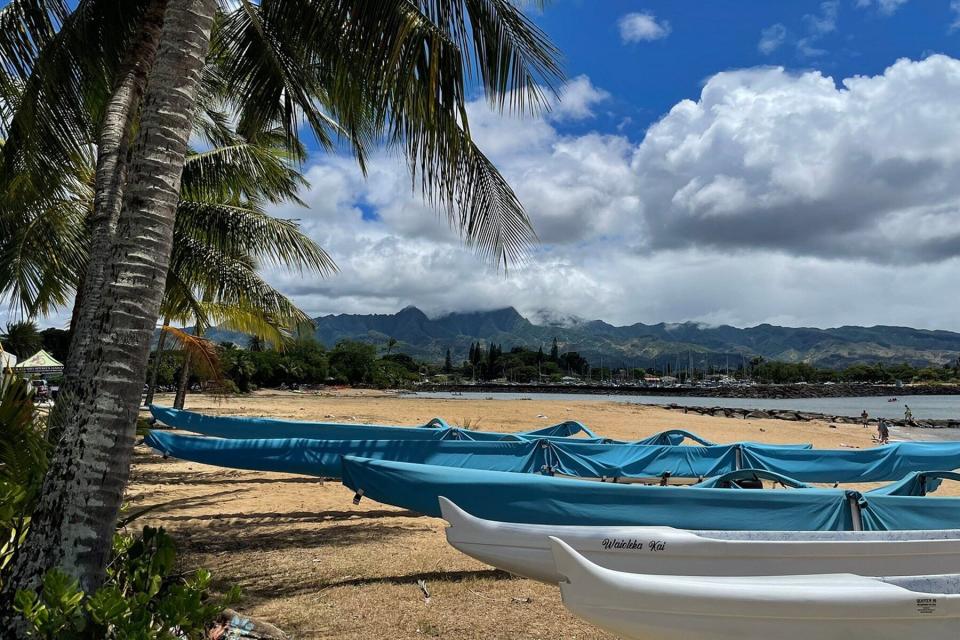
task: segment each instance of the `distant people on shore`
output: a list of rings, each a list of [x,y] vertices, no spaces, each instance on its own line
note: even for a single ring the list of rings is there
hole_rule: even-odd
[[[868,426],[869,416],[868,412],[864,409],[861,414],[861,419],[863,428],[867,428]]]
[[[877,439],[880,444],[887,444],[889,441],[889,430],[886,423],[882,417],[878,419]]]

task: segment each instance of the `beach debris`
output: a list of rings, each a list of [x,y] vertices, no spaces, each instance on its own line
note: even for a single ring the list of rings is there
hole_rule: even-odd
[[[433,622],[425,620],[418,621],[416,633],[422,635],[437,637],[440,635],[440,630]]]
[[[539,414],[538,413],[537,418],[542,419],[546,419],[549,417],[543,414]]]
[[[258,619],[246,616],[228,608],[222,612],[207,633],[207,640],[289,640],[289,635],[273,625]]]
[[[517,597],[512,597],[511,600],[513,603],[522,604],[528,604],[532,603],[532,598],[528,596],[523,598]]]
[[[429,604],[431,600],[431,597],[425,581],[422,579],[418,579],[417,584],[423,594],[424,598],[425,604]]]

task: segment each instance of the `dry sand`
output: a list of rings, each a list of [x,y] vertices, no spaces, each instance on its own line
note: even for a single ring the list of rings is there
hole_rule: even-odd
[[[351,492],[337,483],[284,474],[239,471],[163,459],[141,445],[137,451],[127,498],[133,510],[160,503],[164,505],[136,523],[165,527],[178,541],[184,568],[208,567],[220,586],[239,584],[245,594],[239,610],[270,621],[299,639],[328,638],[370,640],[380,638],[610,638],[564,611],[557,588],[514,577],[466,557],[445,544],[444,522],[366,500],[354,507]],[[686,428],[717,442],[748,440],[775,443],[811,442],[819,449],[847,445],[869,448],[873,431],[857,426],[705,417],[632,404],[578,400],[504,400],[426,399],[375,392],[347,391],[322,395],[264,392],[241,398],[223,399],[192,395],[186,408],[213,414],[286,417],[299,419],[390,424],[422,424],[434,416],[482,430],[519,431],[577,418],[599,433],[612,438],[634,439],[671,428]],[[417,583],[423,580],[430,595],[428,602]],[[160,396],[157,404],[172,404],[172,398]]]

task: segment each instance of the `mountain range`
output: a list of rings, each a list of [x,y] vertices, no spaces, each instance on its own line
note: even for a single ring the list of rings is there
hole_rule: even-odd
[[[365,341],[385,346],[391,337],[399,341],[395,349],[423,360],[440,362],[450,348],[455,362],[464,361],[472,342],[501,344],[505,351],[515,346],[549,349],[555,337],[562,351],[578,351],[592,363],[611,367],[686,366],[690,363],[699,368],[706,366],[735,367],[745,359],[760,356],[768,360],[809,363],[821,367],[840,368],[859,363],[906,362],[916,365],[938,365],[954,361],[960,356],[960,333],[891,326],[819,328],[793,328],[762,324],[754,327],[708,326],[700,323],[612,325],[599,320],[588,321],[573,317],[559,317],[540,314],[534,323],[512,308],[452,314],[431,318],[415,307],[408,307],[394,314],[358,315],[349,314],[329,315],[316,318],[316,337],[328,347],[343,339]]]

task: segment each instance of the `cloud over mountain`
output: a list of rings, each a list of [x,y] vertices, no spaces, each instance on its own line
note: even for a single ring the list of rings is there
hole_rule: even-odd
[[[530,265],[505,277],[477,261],[452,232],[411,190],[405,166],[389,152],[373,156],[366,182],[347,157],[320,157],[307,173],[313,187],[303,196],[313,209],[280,208],[279,214],[303,219],[309,233],[322,242],[340,263],[341,273],[324,282],[277,274],[272,277],[312,313],[389,311],[413,303],[431,313],[515,306],[524,314],[548,309],[557,314],[599,317],[615,322],[700,320],[744,325],[765,321],[814,325],[883,323],[952,328],[960,305],[941,294],[960,274],[960,61],[939,54],[919,61],[899,60],[880,75],[833,79],[815,70],[796,74],[775,66],[728,71],[707,78],[697,99],[679,101],[638,140],[589,131],[589,119],[608,95],[583,76],[566,87],[568,116],[548,118],[503,118],[480,102],[470,105],[471,130],[481,146],[508,178],[529,210],[542,244],[533,249]],[[579,123],[574,130],[564,125],[564,117]],[[938,313],[928,313],[930,299],[936,301]]]

